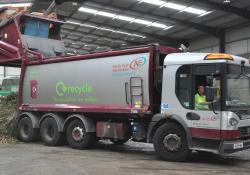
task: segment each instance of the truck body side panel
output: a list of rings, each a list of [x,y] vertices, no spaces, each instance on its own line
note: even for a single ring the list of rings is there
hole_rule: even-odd
[[[96,59],[88,59],[75,61],[54,63],[49,64],[33,65],[27,66],[23,86],[23,97],[22,102],[28,108],[56,108],[60,109],[69,108],[89,112],[98,112],[95,110],[100,109],[99,112],[103,112],[109,109],[113,112],[118,112],[124,109],[129,112],[135,108],[146,109],[150,106],[149,91],[149,68],[150,52],[142,53],[116,56],[104,57]],[[137,105],[142,98],[139,96],[132,97],[131,94],[136,95],[141,94],[141,91],[143,96],[143,106]],[[138,76],[142,81],[142,89],[140,86],[140,82]]]

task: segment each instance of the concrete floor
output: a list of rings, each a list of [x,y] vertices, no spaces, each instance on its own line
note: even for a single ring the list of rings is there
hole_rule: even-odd
[[[226,157],[221,157],[214,155],[207,156],[194,153],[190,161],[184,163],[168,162],[160,160],[155,153],[151,144],[135,143],[129,142],[122,146],[116,146],[106,142],[100,142],[93,148],[89,150],[76,150],[66,147],[49,147],[45,146],[41,143],[24,144],[20,143],[13,145],[0,145],[0,175],[81,175],[133,175],[151,175],[155,174],[160,175],[186,175],[190,174],[195,175],[213,175],[217,174],[230,175],[235,174],[246,175],[250,175],[250,150],[239,152]]]

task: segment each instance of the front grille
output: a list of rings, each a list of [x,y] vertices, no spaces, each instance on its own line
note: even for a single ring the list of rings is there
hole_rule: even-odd
[[[250,126],[246,126],[248,127],[240,127],[239,129],[241,137],[242,136],[249,136],[250,134]]]

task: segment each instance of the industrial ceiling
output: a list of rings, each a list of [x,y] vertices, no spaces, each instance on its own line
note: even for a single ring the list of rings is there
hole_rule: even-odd
[[[249,24],[250,20],[250,0],[157,0],[77,0],[77,2],[73,1],[68,1],[56,7],[55,11],[58,15],[65,23],[62,27],[62,37],[65,43],[68,52],[75,54],[81,54],[109,50],[136,45],[152,43],[161,43],[177,47],[183,42],[186,46],[191,39],[204,35],[210,35],[217,38],[220,42],[220,51],[224,53],[225,47],[225,31],[229,29]],[[40,11],[47,8],[52,1],[46,0],[18,0],[1,0],[0,6],[9,3],[27,3],[31,2],[31,11]]]

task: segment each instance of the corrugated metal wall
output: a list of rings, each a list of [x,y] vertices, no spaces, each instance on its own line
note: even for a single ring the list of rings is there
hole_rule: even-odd
[[[4,77],[15,77],[20,75],[20,68],[5,67],[2,67],[1,65],[0,70],[0,85],[2,81],[3,78],[4,80]]]
[[[234,29],[226,32],[226,52],[231,54],[244,56],[249,57],[250,57],[250,24],[249,26],[245,26],[238,29]],[[202,37],[190,41],[190,48],[192,52],[219,52],[219,40],[213,37]]]

